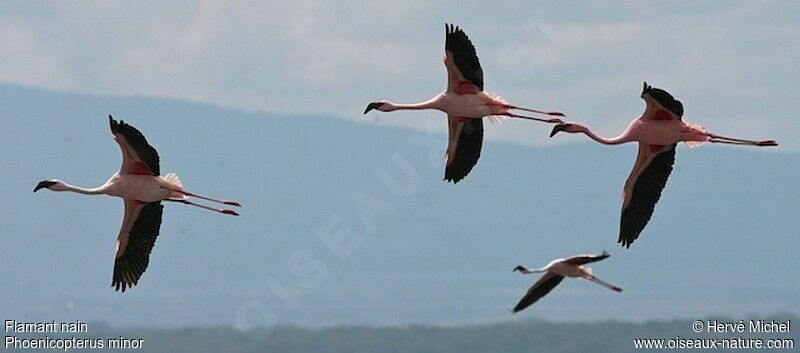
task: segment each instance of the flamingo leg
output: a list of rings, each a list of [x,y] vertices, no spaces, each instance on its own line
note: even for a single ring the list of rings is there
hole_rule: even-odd
[[[709,140],[708,141],[708,142],[713,143],[718,143],[736,145],[742,145],[753,146],[753,144],[752,143],[744,142],[740,142],[724,140],[713,138]]]
[[[555,111],[553,111],[547,112],[535,109],[526,108],[522,107],[513,106],[509,107],[512,109],[516,109],[529,112],[546,115],[554,116],[558,116],[565,117],[565,114],[561,112]]]
[[[560,124],[564,122],[562,120],[557,118],[547,119],[543,119],[534,117],[526,116],[511,113],[507,113],[505,114],[500,114],[498,115],[510,116],[508,117],[518,118],[537,121],[547,123],[548,123]]]
[[[218,209],[203,205],[191,202],[191,201],[180,199],[165,199],[164,201],[178,202],[181,203],[189,205],[194,206],[208,210],[221,213],[224,214],[236,216],[240,215],[235,211],[227,209]]]
[[[235,206],[237,207],[241,207],[240,203],[236,201],[224,200],[213,198],[201,195],[195,194],[185,190],[173,189],[171,189],[171,190],[182,194],[188,196],[195,197],[206,200],[227,205]]]
[[[711,139],[708,142],[721,143],[738,144],[742,145],[765,146],[777,146],[778,144],[773,140],[760,140],[762,141],[740,139],[723,136],[709,133],[708,135]]]
[[[612,285],[604,281],[603,281],[592,275],[587,275],[589,276],[583,277],[586,279],[601,285],[617,292],[622,292],[623,290],[622,288]]]

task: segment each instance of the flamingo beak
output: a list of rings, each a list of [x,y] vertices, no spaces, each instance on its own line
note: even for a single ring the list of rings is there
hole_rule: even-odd
[[[370,111],[374,109],[377,109],[384,103],[380,102],[371,102],[373,103],[369,103],[364,112],[364,114],[366,114]]]
[[[555,126],[554,127],[549,135],[551,138],[559,132],[562,131],[564,131],[572,125],[570,124],[565,124],[559,124]]]
[[[37,192],[39,190],[43,188],[48,188],[57,183],[54,181],[45,180],[40,182],[39,182],[35,188],[34,188],[33,192]]]

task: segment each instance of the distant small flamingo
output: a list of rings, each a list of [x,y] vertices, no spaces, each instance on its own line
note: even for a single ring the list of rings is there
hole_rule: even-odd
[[[163,207],[159,201],[171,201],[199,207],[224,214],[238,216],[237,212],[227,209],[217,209],[187,201],[187,196],[195,197],[240,208],[239,202],[220,200],[195,194],[184,189],[180,180],[173,172],[160,177],[159,157],[157,151],[147,143],[146,139],[137,129],[121,120],[117,122],[109,114],[109,119],[111,131],[122,152],[122,167],[107,182],[98,188],[86,189],[73,186],[59,180],[46,180],[39,182],[33,191],[37,191],[44,188],[54,191],[67,191],[90,195],[106,194],[123,198],[125,207],[123,220],[116,244],[116,252],[113,277],[111,286],[123,292],[136,285],[148,266],[150,254],[160,230]]]
[[[559,112],[547,112],[515,106],[498,97],[484,92],[483,73],[474,46],[466,34],[459,28],[452,25],[446,25],[446,34],[444,62],[448,75],[448,86],[444,92],[425,102],[413,104],[400,104],[385,100],[369,103],[363,114],[375,109],[382,111],[434,109],[447,113],[449,125],[449,140],[445,157],[446,167],[444,180],[456,183],[463,179],[472,169],[480,157],[483,137],[483,117],[503,116],[526,119],[549,123],[562,123],[561,118],[543,119],[515,114],[510,111],[515,109],[544,115],[565,116]]]
[[[570,122],[557,125],[553,128],[550,138],[561,131],[572,133],[582,133],[602,144],[613,145],[636,141],[640,143],[637,159],[623,189],[622,197],[623,201],[618,243],[627,248],[636,240],[650,219],[673,167],[677,142],[684,142],[691,148],[706,142],[753,146],[778,146],[774,140],[753,141],[722,136],[711,133],[700,126],[682,122],[683,104],[664,90],[650,86],[645,82],[641,97],[646,101],[646,108],[643,114],[634,120],[622,134],[613,138],[607,138],[596,135],[587,127],[575,122]]]
[[[538,273],[545,272],[543,276],[531,286],[523,297],[519,302],[512,310],[513,314],[521,311],[533,304],[546,295],[562,281],[564,277],[579,278],[583,278],[599,284],[617,292],[623,292],[622,288],[607,283],[594,276],[590,267],[586,266],[586,264],[603,260],[611,256],[605,251],[600,255],[578,255],[565,259],[557,259],[552,261],[545,267],[538,269],[530,269],[523,266],[518,266],[512,271],[518,271],[524,274]]]

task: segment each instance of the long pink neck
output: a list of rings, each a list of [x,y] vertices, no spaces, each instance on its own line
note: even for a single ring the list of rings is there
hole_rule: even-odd
[[[391,110],[411,110],[434,109],[443,110],[443,106],[442,101],[444,96],[440,94],[433,98],[427,101],[418,103],[408,104],[397,103],[389,102],[389,103],[393,109]]]
[[[603,137],[596,134],[587,127],[582,125],[572,123],[577,127],[578,131],[583,133],[592,139],[602,144],[611,145],[621,144],[624,143],[632,141],[628,136],[627,131],[623,133],[616,137],[610,138]]]
[[[58,189],[53,189],[53,191],[66,191],[89,195],[107,194],[105,185],[96,188],[88,189],[82,188],[65,183],[62,182],[63,186]]]

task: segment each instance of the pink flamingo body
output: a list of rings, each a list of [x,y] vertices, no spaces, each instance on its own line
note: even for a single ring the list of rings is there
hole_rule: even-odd
[[[666,91],[645,84],[641,97],[646,101],[646,108],[643,114],[631,122],[625,131],[616,137],[608,138],[597,135],[587,127],[575,122],[563,123],[555,126],[550,135],[551,137],[561,131],[572,133],[582,133],[601,144],[613,145],[631,142],[639,142],[639,149],[636,161],[623,189],[622,198],[622,212],[618,242],[628,248],[637,238],[649,220],[664,188],[673,166],[676,146],[677,142],[684,142],[692,148],[706,142],[755,146],[778,146],[774,140],[754,141],[727,137],[710,133],[700,126],[687,123],[682,120],[683,110],[682,104]]]
[[[141,132],[122,121],[117,122],[109,115],[109,120],[113,137],[120,147],[123,159],[121,169],[100,187],[88,189],[74,186],[57,179],[45,180],[38,183],[34,190],[47,189],[54,191],[64,191],[90,195],[108,195],[123,198],[125,207],[123,221],[117,239],[114,271],[112,286],[123,292],[128,288],[135,286],[147,267],[150,255],[160,228],[163,207],[160,201],[172,201],[194,206],[224,214],[238,216],[238,212],[228,209],[218,209],[195,203],[187,200],[187,195],[219,203],[240,207],[238,202],[217,199],[195,194],[185,190],[179,178],[173,172],[160,177],[159,157],[156,150],[148,144]]]
[[[396,103],[389,101],[382,101],[380,107],[371,108],[387,112],[398,110],[414,110],[435,109],[456,117],[464,118],[477,119],[489,116],[510,116],[536,120],[544,122],[555,123],[563,122],[559,119],[542,119],[531,117],[526,117],[518,116],[512,113],[512,109],[521,109],[509,104],[502,99],[483,91],[472,92],[468,93],[460,93],[453,91],[445,91],[429,100],[421,103],[409,104]],[[461,85],[472,85],[467,81],[461,81]],[[545,114],[557,114],[557,112],[546,112]]]
[[[456,183],[464,178],[472,169],[480,157],[483,135],[482,117],[512,117],[550,123],[561,123],[562,119],[554,118],[544,119],[516,114],[511,111],[515,109],[544,115],[565,116],[559,112],[547,112],[514,106],[501,98],[487,93],[483,89],[483,73],[473,45],[465,33],[457,27],[446,25],[446,34],[444,62],[448,76],[447,90],[428,100],[420,103],[408,104],[397,103],[386,100],[370,103],[365,110],[364,115],[374,109],[385,112],[400,110],[416,110],[433,109],[447,113],[449,142],[445,156],[446,165],[445,180]]]
[[[522,298],[512,310],[512,314],[523,310],[533,304],[546,295],[562,281],[565,277],[576,278],[582,278],[601,285],[617,292],[623,292],[622,288],[610,284],[601,280],[594,275],[591,268],[587,264],[603,260],[611,256],[605,251],[600,255],[591,255],[587,254],[574,256],[566,259],[562,258],[551,261],[548,265],[539,269],[532,269],[522,266],[518,266],[512,271],[518,271],[524,274],[541,273],[546,273],[530,287]]]
[[[705,142],[709,140],[708,136],[700,130],[690,125],[678,120],[660,120],[648,122],[640,117],[633,121],[631,123],[622,134],[613,138],[607,138],[594,134],[590,129],[583,127],[586,131],[581,131],[594,140],[601,143],[611,145],[632,142],[638,142],[650,145],[659,145],[664,146],[676,143],[676,140],[686,142],[690,141],[701,142]],[[577,125],[575,129],[581,129]]]

